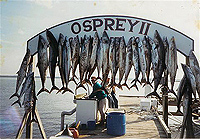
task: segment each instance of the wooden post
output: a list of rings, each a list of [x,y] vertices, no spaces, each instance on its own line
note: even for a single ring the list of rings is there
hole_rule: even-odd
[[[165,86],[163,89],[162,87],[162,91],[163,93],[162,98],[163,112],[163,119],[167,127],[168,125],[168,94],[167,89]]]
[[[167,69],[164,73],[165,82],[164,85],[165,85],[162,89],[162,99],[163,113],[163,119],[167,127],[168,127],[168,90],[167,92],[168,88],[167,90],[168,82],[168,74]]]
[[[43,126],[38,112],[37,108],[35,108],[35,112],[36,120],[38,121],[38,125],[41,135],[43,139],[47,139]]]
[[[32,139],[32,133],[33,129],[32,126],[33,128],[31,121],[32,117],[32,113],[31,111],[28,117],[28,119],[26,123],[26,138],[31,138]]]

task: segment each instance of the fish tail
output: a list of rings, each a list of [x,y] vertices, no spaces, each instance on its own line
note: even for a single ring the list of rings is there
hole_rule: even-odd
[[[136,82],[136,79],[135,79],[131,81],[131,85],[133,82]]]
[[[12,106],[17,103],[18,103],[20,107],[22,107],[21,104],[20,99],[19,99],[13,103],[12,103],[11,107]]]
[[[143,78],[141,79],[141,83],[145,83],[147,81],[145,80],[147,79]]]
[[[40,89],[41,90],[37,93],[37,97],[40,93],[45,92],[50,93],[49,90],[45,89],[47,88],[44,88]]]
[[[99,79],[102,81],[101,77],[99,76],[96,78]]]
[[[50,93],[54,90],[59,90],[59,88],[58,87],[54,85],[51,89],[49,93]]]
[[[84,90],[88,91],[87,90],[83,85],[84,84],[80,83],[79,86],[77,86],[75,90],[76,90],[81,87],[85,89]]]
[[[129,88],[132,89],[130,88],[135,87],[137,90],[138,92],[139,90],[137,86],[136,82]]]
[[[76,82],[74,77],[76,76],[72,77],[69,81],[70,83],[70,81],[74,81],[75,84],[78,85],[77,82]]]
[[[154,95],[155,96],[161,100],[161,98],[157,93],[157,91],[156,93],[155,91],[150,93],[146,96],[144,97],[146,97]]]
[[[19,99],[19,96],[17,92],[13,94],[9,99],[14,98],[12,97],[17,96]]]
[[[86,83],[88,83],[91,87],[92,85],[92,84],[88,78],[86,81],[85,79]]]
[[[57,93],[55,94],[57,94],[63,90],[65,90],[65,89],[64,85],[61,89],[59,89]]]
[[[130,87],[128,87],[127,83],[125,83],[120,86],[124,86],[127,87],[130,91]]]
[[[149,81],[147,81],[143,86],[143,87],[147,85],[147,84],[151,86],[152,89],[153,87]]]
[[[116,86],[120,89],[123,90],[122,85],[120,83]]]
[[[66,87],[62,93],[63,94],[68,91],[69,92],[73,94],[74,94],[72,90],[67,87]]]
[[[169,92],[174,94],[176,97],[177,98],[179,97],[177,95],[172,88],[171,90],[170,88]]]
[[[183,114],[180,109],[179,107],[176,112],[176,114],[181,114],[182,115]]]

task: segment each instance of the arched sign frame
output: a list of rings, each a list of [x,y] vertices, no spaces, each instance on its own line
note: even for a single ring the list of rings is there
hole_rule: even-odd
[[[58,41],[59,34],[61,33],[66,36],[69,37],[73,37],[77,35],[82,38],[85,35],[89,35],[93,36],[95,31],[97,31],[100,37],[101,36],[102,36],[103,31],[106,30],[108,34],[109,37],[119,37],[123,36],[125,37],[125,41],[128,42],[128,39],[133,36],[138,36],[141,40],[146,35],[152,38],[153,38],[155,30],[159,30],[158,31],[162,38],[163,36],[167,37],[169,42],[170,38],[174,35],[177,48],[180,53],[187,57],[188,56],[190,51],[195,49],[194,48],[194,40],[188,36],[177,30],[163,24],[153,21],[136,17],[129,16],[115,15],[101,15],[97,16],[91,16],[87,17],[79,18],[61,23],[52,27],[48,28],[53,34]],[[42,35],[46,39],[46,35],[45,30],[30,38],[27,42],[27,48],[31,50],[30,51],[32,55],[36,54],[37,52],[38,41],[39,35]]]

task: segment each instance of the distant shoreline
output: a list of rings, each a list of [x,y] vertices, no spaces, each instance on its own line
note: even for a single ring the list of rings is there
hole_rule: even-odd
[[[17,75],[0,75],[0,79],[1,77],[6,78],[17,78]],[[40,76],[35,76],[35,78],[40,78]],[[50,78],[50,76],[46,77],[49,78]],[[54,77],[57,78],[61,78],[59,77]]]

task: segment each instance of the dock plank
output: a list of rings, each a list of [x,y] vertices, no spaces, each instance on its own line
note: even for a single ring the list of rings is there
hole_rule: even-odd
[[[92,131],[86,130],[81,130],[80,135],[81,133],[80,138],[167,138],[167,137],[162,127],[157,119],[150,120],[142,119],[140,115],[132,110],[132,108],[139,107],[140,103],[140,98],[134,97],[130,97],[120,96],[119,101],[120,108],[124,108],[126,112],[126,134],[122,136],[114,136],[108,135],[105,126],[101,126],[97,125],[96,128],[97,129]]]

